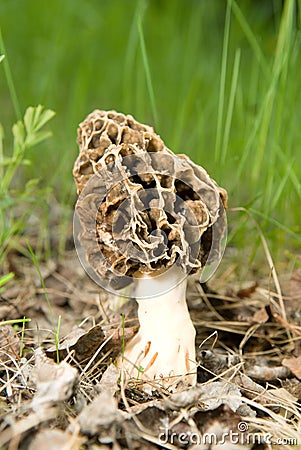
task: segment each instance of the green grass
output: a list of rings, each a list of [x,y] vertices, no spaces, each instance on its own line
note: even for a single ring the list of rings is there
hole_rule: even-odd
[[[0,326],[9,325],[13,325],[21,323],[21,324],[32,321],[28,318],[24,318],[22,319],[15,319],[3,321],[0,321]]]
[[[76,126],[93,108],[116,109],[134,115],[137,119],[154,125],[168,146],[175,152],[186,153],[203,166],[229,193],[230,205],[250,208],[271,243],[283,251],[283,247],[300,248],[301,214],[300,210],[301,190],[301,94],[299,73],[301,65],[300,47],[301,2],[286,0],[282,9],[280,0],[269,1],[173,0],[91,0],[84,2],[79,0],[51,1],[42,5],[36,0],[7,1],[0,2],[0,22],[5,48],[1,45],[0,54],[7,54],[0,66],[0,96],[2,105],[0,119],[6,132],[28,105],[42,104],[58,113],[52,123],[53,138],[27,153],[32,165],[23,167],[25,178],[41,178],[46,186],[51,186],[60,201],[72,206],[76,195],[71,172],[76,153]],[[248,245],[252,237],[246,234],[233,233],[233,243],[243,246],[247,235]],[[244,220],[229,214],[230,227],[246,227]],[[7,84],[7,73],[2,68],[7,59],[14,83]]]
[[[43,205],[48,190],[47,187],[40,188],[38,179],[32,178],[16,189],[15,180],[23,167],[27,165],[31,165],[31,161],[27,159],[27,154],[31,148],[36,146],[52,135],[49,131],[41,130],[54,115],[54,111],[46,110],[40,105],[36,107],[27,107],[23,120],[19,120],[12,126],[13,144],[13,152],[8,156],[5,155],[3,146],[4,138],[3,128],[0,123],[0,222],[1,226],[0,231],[0,265],[4,262],[6,256],[14,245],[12,241],[20,235],[26,227],[28,220],[37,207]]]

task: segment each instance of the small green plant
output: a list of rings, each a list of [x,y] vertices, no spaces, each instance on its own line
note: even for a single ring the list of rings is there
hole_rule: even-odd
[[[36,107],[28,107],[25,113],[23,120],[19,120],[12,126],[13,142],[13,150],[11,155],[5,156],[3,149],[4,133],[3,128],[0,123],[0,264],[2,263],[9,249],[15,245],[15,239],[23,230],[26,224],[28,217],[37,206],[40,203],[44,202],[46,193],[49,189],[41,189],[38,187],[39,179],[31,179],[22,188],[14,186],[16,177],[22,166],[31,164],[27,156],[27,151],[51,136],[50,132],[42,129],[55,114],[52,110],[45,109],[40,105]]]
[[[31,321],[31,319],[29,318],[24,318],[20,319],[14,319],[10,320],[0,321],[0,326],[9,325],[23,324]]]
[[[3,292],[3,286],[7,283],[12,279],[14,278],[14,273],[10,272],[11,273],[6,274],[1,277],[0,278],[0,293]]]

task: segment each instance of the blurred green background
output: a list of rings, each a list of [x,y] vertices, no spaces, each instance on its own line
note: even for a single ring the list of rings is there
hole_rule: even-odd
[[[39,177],[45,186],[51,185],[58,200],[72,207],[75,200],[75,189],[71,172],[78,150],[76,144],[77,125],[94,109],[114,109],[131,114],[137,119],[154,126],[169,148],[176,152],[185,153],[208,170],[211,176],[229,191],[229,207],[243,206],[249,209],[271,242],[281,248],[300,248],[301,152],[301,106],[300,45],[301,2],[294,0],[233,1],[219,0],[52,0],[48,2],[33,0],[0,0],[0,25],[22,115],[27,106],[42,104],[56,112],[56,116],[49,126],[54,134],[51,139],[30,151],[31,166],[23,169],[24,178]],[[0,69],[1,122],[6,130],[5,149],[10,152],[10,129],[16,118],[2,63]],[[244,244],[252,239],[245,229],[242,233],[232,224],[249,220],[237,213],[230,213],[230,238]]]

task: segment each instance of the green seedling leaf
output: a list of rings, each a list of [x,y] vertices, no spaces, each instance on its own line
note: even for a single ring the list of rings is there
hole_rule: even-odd
[[[28,107],[24,115],[24,123],[27,134],[31,134],[34,129],[34,107]]]
[[[45,140],[53,135],[48,131],[38,131],[56,114],[51,110],[43,110],[43,106],[39,105],[36,107],[28,107],[25,113],[24,118],[24,123],[26,132],[26,136],[25,145],[28,147],[32,147]]]
[[[30,166],[32,165],[32,161],[31,161],[28,159],[22,159],[22,161],[18,164],[25,166]]]
[[[44,194],[49,192],[50,188],[42,190],[38,189],[38,179],[30,180],[21,191],[13,191],[11,184],[19,168],[24,165],[31,165],[30,159],[25,159],[25,152],[30,148],[50,137],[52,133],[40,129],[56,114],[51,110],[44,110],[43,106],[39,105],[36,107],[29,106],[25,112],[23,120],[19,120],[12,126],[13,142],[13,151],[11,156],[4,156],[3,146],[4,130],[0,123],[0,219],[2,228],[0,231],[0,264],[5,259],[8,243],[15,246],[12,239],[23,231],[26,225],[27,219],[29,215],[36,205],[44,198]],[[23,215],[17,219],[14,215],[13,210],[17,205],[22,205],[21,209],[25,211]]]
[[[27,147],[32,147],[45,140],[52,136],[52,133],[48,131],[40,131],[42,132],[33,133],[28,135],[26,139],[25,143]]]
[[[7,209],[15,205],[16,203],[16,201],[10,197],[4,197],[3,200],[0,196],[0,209],[3,209],[1,210]]]
[[[0,55],[0,63],[5,59],[5,55],[1,54],[3,55]]]
[[[47,109],[41,113],[36,122],[35,130],[37,131],[38,130],[41,128],[49,121],[55,116],[55,112],[53,110]]]
[[[24,318],[22,319],[15,319],[3,321],[0,321],[0,326],[8,325],[12,325],[22,323],[29,322],[32,320],[29,318]]]
[[[0,166],[9,166],[16,163],[16,159],[14,158],[8,157],[4,157],[2,161],[0,161]],[[19,165],[28,166],[32,165],[31,164],[31,161],[27,159],[23,159],[22,161],[18,162]]]
[[[28,107],[25,113],[24,118],[24,122],[27,134],[29,136],[36,133],[39,130],[55,115],[54,111],[48,109],[43,111],[43,106],[39,105],[36,107]]]
[[[3,166],[11,165],[9,164],[13,163],[14,159],[10,157],[3,157],[1,161],[0,160],[0,164],[3,168]]]
[[[37,178],[35,178],[30,180],[26,183],[25,187],[25,191],[28,192],[32,191],[38,184],[40,180]]]
[[[13,125],[12,130],[12,131],[14,138],[14,153],[15,155],[20,153],[21,149],[24,149],[25,139],[25,131],[23,123],[20,121],[17,122],[17,123]]]
[[[11,272],[5,275],[0,278],[0,287],[4,286],[7,283],[13,278],[14,278],[14,274],[15,273]]]

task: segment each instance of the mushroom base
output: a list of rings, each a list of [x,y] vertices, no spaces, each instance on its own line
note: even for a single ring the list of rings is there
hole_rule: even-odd
[[[195,329],[190,318],[186,302],[186,291],[187,279],[177,267],[167,272],[166,276],[153,278],[145,276],[137,281],[136,293],[138,305],[138,317],[140,325],[139,331],[128,343],[125,348],[124,354],[119,357],[117,364],[121,368],[126,379],[135,379],[143,382],[143,389],[147,391],[160,387],[166,388],[173,391],[196,385],[195,340]],[[156,292],[156,296],[149,297],[150,293]],[[147,293],[147,297],[143,299],[143,294]],[[164,293],[158,294],[160,290]]]

